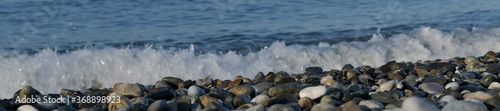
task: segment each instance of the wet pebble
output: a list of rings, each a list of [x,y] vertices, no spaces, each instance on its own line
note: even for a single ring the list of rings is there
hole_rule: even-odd
[[[123,83],[116,83],[114,86],[114,92],[120,95],[127,96],[139,97],[144,95],[144,93],[140,85],[139,84]]]
[[[315,86],[313,87],[308,87],[303,89],[299,92],[299,96],[300,98],[307,97],[312,99],[316,99],[326,94],[327,90],[327,88],[323,86]]]
[[[475,99],[483,102],[489,99],[493,98],[493,96],[491,94],[480,91],[477,91],[477,92],[465,94],[463,96],[464,99]]]
[[[441,94],[445,91],[444,87],[436,83],[422,83],[422,84],[418,86],[418,88],[427,93],[432,94]]]
[[[449,103],[441,109],[443,110],[441,111],[488,111],[487,107],[484,104],[478,103],[467,101],[459,100],[461,101],[453,101]]]

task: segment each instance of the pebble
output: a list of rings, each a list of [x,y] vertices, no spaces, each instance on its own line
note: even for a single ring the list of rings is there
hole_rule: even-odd
[[[139,97],[144,95],[144,93],[140,85],[139,84],[123,83],[116,83],[114,86],[114,92],[120,95],[124,96],[128,96]]]
[[[173,87],[167,83],[163,81],[157,81],[155,84],[154,88],[167,88],[171,89]]]
[[[488,111],[487,107],[483,104],[472,102],[461,100],[459,101],[453,101],[449,103],[441,109],[443,110],[441,111]]]
[[[451,89],[449,88],[453,89],[457,89],[461,86],[456,82],[451,82],[447,84],[446,83],[445,89]]]
[[[133,106],[132,102],[127,98],[125,97],[120,97],[119,99],[121,100],[117,103],[109,103],[108,106],[108,111],[117,111],[130,110],[134,109]]]
[[[291,107],[286,105],[280,104],[276,104],[274,105],[273,105],[266,110],[269,111],[294,111],[294,108]]]
[[[418,86],[418,88],[427,93],[432,94],[442,94],[445,90],[442,86],[436,83],[422,83],[422,84]]]
[[[269,96],[265,95],[258,95],[252,99],[251,102],[257,104],[268,105],[271,100],[271,98]]]
[[[492,90],[493,89],[500,89],[500,83],[496,82],[492,82],[488,87],[488,89]]]
[[[247,111],[266,111],[264,105],[260,104],[258,104],[256,105],[251,107],[246,110]]]
[[[392,80],[391,81],[387,81],[387,82],[381,84],[379,88],[380,90],[380,92],[391,90],[395,85],[395,82],[397,81]]]
[[[292,83],[287,83],[275,86],[270,88],[268,94],[270,95],[268,96],[277,97],[282,97],[286,95],[287,94],[294,94],[294,95],[298,93],[299,93],[302,88],[302,84],[298,83],[294,83],[296,82]]]
[[[410,98],[405,98],[407,99],[403,101],[402,108],[403,110],[412,111],[441,111],[437,107],[430,103],[426,101],[421,98],[415,97],[408,97]]]
[[[165,77],[161,79],[163,80],[161,81],[163,81],[169,84],[176,86],[180,83],[184,81],[183,80],[179,78],[175,77]]]
[[[252,86],[248,85],[239,85],[241,86],[236,86],[231,88],[228,92],[230,92],[235,95],[237,96],[238,95],[246,94],[252,96],[252,97],[255,96],[255,90]]]
[[[312,87],[308,87],[303,89],[299,92],[299,96],[300,98],[307,97],[312,99],[316,99],[323,96],[324,95],[325,95],[327,90],[325,86],[316,86]]]
[[[489,99],[493,98],[493,96],[491,94],[480,91],[477,91],[477,92],[465,94],[463,96],[464,99],[475,99],[483,102]]]
[[[320,67],[309,67],[305,68],[306,75],[307,74],[323,74],[323,69]]]
[[[24,105],[20,106],[17,110],[18,111],[40,111],[34,107],[30,105]]]
[[[205,95],[205,91],[201,88],[197,86],[193,85],[194,86],[190,86],[188,90],[188,95],[190,98],[195,100],[198,99],[199,96]]]
[[[314,104],[314,102],[311,98],[307,97],[303,97],[299,99],[298,103],[302,109],[309,108],[307,107],[312,107]]]
[[[39,91],[30,86],[24,86],[23,88],[16,92],[16,95],[15,93],[14,98],[19,98],[20,100],[27,99],[31,99],[33,95],[34,96],[38,94],[42,94]],[[22,103],[24,102],[19,102]]]
[[[363,100],[359,102],[359,105],[362,106],[366,106],[371,109],[374,110],[380,110],[384,108],[384,105],[381,103],[377,101],[371,100]]]
[[[336,107],[330,104],[326,103],[321,103],[314,105],[311,109],[311,111],[339,111]]]
[[[441,97],[441,100],[440,98],[438,102],[440,106],[444,106],[449,103],[453,101],[457,101],[457,99],[452,96],[448,95],[444,95],[446,96]]]
[[[251,97],[249,95],[245,94],[240,94],[242,95],[238,95],[234,97],[233,101],[233,105],[236,107],[238,107],[244,104],[251,102]]]
[[[166,100],[158,100],[156,101],[150,105],[149,106],[147,109],[149,111],[166,111],[168,109],[167,102]]]

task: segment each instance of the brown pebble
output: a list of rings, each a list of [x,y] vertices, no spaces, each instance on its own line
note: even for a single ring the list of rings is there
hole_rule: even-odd
[[[243,79],[237,79],[235,80],[231,82],[230,82],[228,86],[231,87],[237,86],[241,84],[243,81]]]
[[[298,103],[302,109],[309,108],[307,107],[312,107],[314,105],[314,101],[308,97],[302,97],[304,98],[300,98],[298,102]]]
[[[193,81],[191,80],[187,80],[185,81],[184,81],[178,84],[178,87],[179,89],[184,88],[189,88],[192,84],[193,86]]]

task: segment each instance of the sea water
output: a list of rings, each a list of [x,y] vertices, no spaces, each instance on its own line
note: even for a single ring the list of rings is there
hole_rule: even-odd
[[[377,67],[391,60],[414,62],[418,60],[445,59],[461,56],[480,56],[489,51],[500,52],[500,1],[432,1],[368,0],[363,1],[343,0],[330,1],[326,0],[192,0],[17,0],[5,0],[0,2],[0,98],[12,98],[13,93],[25,85],[30,85],[44,93],[57,93],[63,88],[78,90],[91,87],[111,87],[118,82],[153,84],[162,77],[173,76],[185,79],[199,79],[207,76],[223,79],[232,79],[237,75],[253,78],[257,72],[286,71],[290,73],[302,73],[306,67],[319,66],[325,70],[338,69],[345,64],[351,64],[355,66],[368,65]]]

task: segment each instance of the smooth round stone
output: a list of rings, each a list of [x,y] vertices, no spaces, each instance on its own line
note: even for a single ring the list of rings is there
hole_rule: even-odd
[[[388,104],[383,108],[388,109],[400,109],[400,107],[396,106],[398,105],[392,104]]]
[[[37,103],[35,106],[39,107],[37,108],[42,108],[44,110],[54,110],[58,108],[58,104],[56,103],[46,102],[40,102],[42,103]],[[43,99],[41,100],[43,101]]]
[[[208,76],[202,79],[198,79],[196,82],[196,85],[201,87],[208,88],[212,88],[213,86],[213,82],[212,78],[211,78]]]
[[[63,105],[65,106],[59,106],[58,110],[61,111],[76,111],[77,109],[73,107],[68,105]]]
[[[447,84],[446,83],[445,89],[451,89],[449,88],[456,89],[457,89],[461,86],[456,82],[451,82]]]
[[[133,105],[137,104],[141,104],[145,106],[149,106],[149,102],[150,103],[154,102],[154,100],[150,98],[142,97],[137,97],[132,99],[131,100],[132,104],[135,104]]]
[[[311,111],[338,111],[336,107],[330,104],[326,103],[321,103],[314,105],[311,109]]]
[[[403,110],[412,111],[440,111],[440,109],[433,105],[434,104],[429,103],[421,98],[415,97],[409,97],[405,100],[403,101],[402,108]]]
[[[196,97],[195,98],[200,96],[205,95],[205,91],[201,88],[197,86],[193,85],[194,86],[190,86],[188,89],[188,96],[192,97]]]
[[[187,80],[182,82],[178,84],[177,85],[178,90],[179,89],[184,88],[188,88],[195,83],[193,82],[195,81],[189,80]]]
[[[483,102],[489,99],[493,98],[493,96],[491,94],[480,91],[477,91],[477,92],[465,94],[463,96],[464,99],[475,99]]]
[[[17,110],[18,111],[40,111],[34,107],[30,105],[24,105],[20,106]]]
[[[469,56],[465,58],[464,63],[468,65],[478,64],[479,62],[476,58],[472,56]]]
[[[333,80],[333,77],[331,76],[325,76],[321,78],[320,83],[324,85],[326,85],[327,80]]]
[[[189,97],[186,95],[182,95],[184,96],[180,96],[177,100],[176,103],[177,101],[177,106],[179,111],[188,111],[190,110],[192,105],[191,106],[191,101]]]
[[[303,89],[299,92],[299,96],[300,98],[307,97],[312,99],[316,99],[326,94],[327,90],[325,86],[316,86],[312,87],[308,87]]]
[[[323,74],[323,69],[320,67],[307,67],[306,69],[305,67],[305,72],[308,74]]]
[[[163,81],[157,81],[154,86],[154,88],[165,88],[163,87],[171,89],[173,87],[167,83]]]
[[[437,77],[433,78],[425,79],[424,78],[423,83],[427,83],[432,82],[437,83],[441,85],[443,85],[448,81],[445,79],[440,77]]]
[[[260,104],[258,104],[256,105],[251,107],[245,110],[248,111],[266,111],[264,105]]]
[[[168,106],[167,105],[167,101],[165,100],[158,100],[154,102],[150,105],[149,106],[147,109],[149,111],[166,111]]]
[[[492,82],[488,87],[488,89],[491,89],[489,90],[494,89],[500,89],[500,83],[496,82]]]
[[[298,103],[302,109],[309,108],[307,107],[312,107],[314,105],[314,101],[310,98],[307,97],[303,97],[299,99]]]
[[[395,82],[397,81],[392,80],[391,81],[387,81],[387,82],[381,84],[379,88],[381,92],[386,91],[388,91],[392,89],[395,85]]]
[[[256,82],[264,81],[265,77],[265,76],[262,72],[258,72],[260,73],[256,74],[253,80]]]
[[[249,103],[245,104],[244,104],[236,108],[236,110],[241,110],[248,109],[254,106],[255,106],[255,104]]]
[[[453,101],[449,103],[441,109],[443,110],[441,111],[488,111],[487,107],[483,104],[472,102],[466,101],[460,100],[462,101]]]
[[[266,110],[269,111],[294,111],[294,108],[291,107],[286,105],[280,104],[276,104],[274,105],[273,105]]]
[[[469,79],[475,79],[477,77],[475,73],[476,72],[462,72],[461,75],[466,78]]]
[[[454,97],[449,95],[444,95],[446,96],[441,97],[441,100],[440,98],[438,102],[440,106],[444,106],[449,103],[453,101],[457,101],[458,100]]]
[[[279,76],[275,77],[274,83],[275,82],[277,84],[282,84],[286,83],[295,82],[295,78],[293,78],[290,76]]]
[[[122,83],[116,83],[114,86],[114,92],[120,95],[124,96],[128,96],[139,97],[144,95],[144,93],[140,85],[138,84]]]
[[[108,111],[116,111],[127,110],[131,110],[133,109],[133,105],[131,101],[128,98],[124,97],[120,97],[120,101],[117,103],[109,103],[108,106]]]
[[[228,92],[232,92],[231,93],[237,96],[238,95],[246,94],[251,96],[255,96],[255,90],[252,86],[248,85],[239,85],[241,86],[236,86],[231,88]]]
[[[170,84],[174,85],[178,85],[179,83],[183,82],[183,80],[179,78],[175,77],[166,77],[162,78],[162,80],[163,81]]]
[[[174,95],[176,97],[182,96],[183,95],[187,95],[188,93],[188,89],[182,88],[183,89],[179,89],[175,90]]]
[[[284,105],[291,107],[293,110],[294,111],[300,111],[302,109],[298,103],[289,103]]]
[[[340,107],[341,109],[341,111],[363,111],[363,108],[359,105],[347,105],[349,106],[344,106]],[[370,109],[366,109],[364,110],[368,110]]]
[[[425,92],[429,94],[442,94],[445,90],[442,86],[436,83],[422,83],[422,84],[418,86],[418,88]]]
[[[381,103],[377,101],[371,100],[363,100],[359,102],[359,105],[362,106],[366,106],[371,109],[374,110],[380,110],[384,108],[384,105]]]
[[[229,87],[232,87],[237,86],[243,83],[243,79],[237,79],[233,81],[228,84]]]
[[[496,107],[500,107],[500,100],[499,100],[495,98],[490,98],[492,99],[489,99],[485,101],[484,102],[484,103],[490,110],[496,108]]]
[[[251,100],[252,103],[265,105],[270,104],[268,103],[272,100],[271,99],[269,96],[265,95],[259,95],[255,97]]]
[[[275,86],[270,88],[268,92],[269,96],[276,97],[282,97],[286,95],[287,94],[295,94],[299,93],[302,88],[302,84],[301,83],[297,83],[293,82],[291,83],[287,83]]]
[[[270,88],[272,86],[271,83],[264,81],[265,82],[261,82],[254,85],[256,87],[263,90],[266,89]]]
[[[220,103],[216,98],[205,95],[204,96],[200,96],[200,100],[201,104],[203,107],[206,107],[210,104],[208,103],[214,102],[212,103],[220,104]]]
[[[238,95],[234,97],[233,101],[233,105],[236,107],[238,107],[249,102],[251,102],[251,98],[252,99],[249,95],[245,94],[240,94],[242,95]]]
[[[147,94],[146,97],[151,98],[156,100],[161,99],[169,100],[173,98],[174,98],[175,95],[173,94],[175,93],[170,90],[166,88],[162,88],[164,89],[160,89],[159,91],[150,93]]]
[[[497,81],[497,79],[498,78],[494,77],[494,75],[487,75],[485,76],[481,79],[479,81],[480,84],[484,86],[488,86],[493,82]]]
[[[16,93],[13,98],[25,99],[29,99],[33,97],[30,97],[32,96],[34,97],[35,95],[40,94],[41,94],[39,91],[30,86],[24,86],[23,88],[16,92]]]

